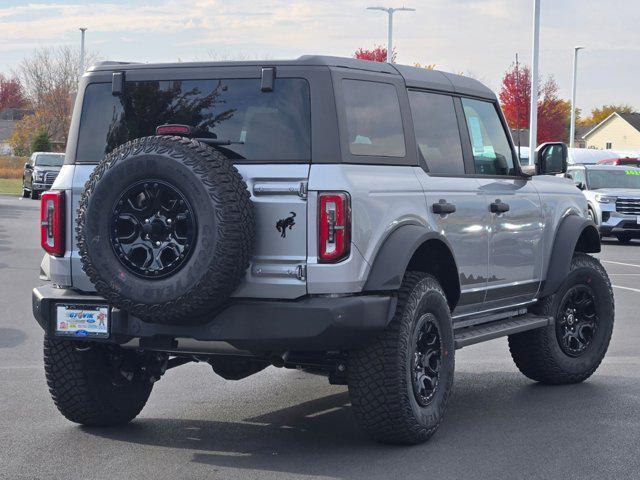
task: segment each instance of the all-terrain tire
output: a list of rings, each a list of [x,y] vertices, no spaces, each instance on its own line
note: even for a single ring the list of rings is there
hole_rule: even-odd
[[[381,442],[399,444],[417,444],[426,441],[434,434],[441,422],[452,390],[454,371],[454,341],[449,307],[441,286],[435,278],[423,272],[407,272],[400,290],[395,316],[386,329],[366,348],[350,353],[348,368],[348,384],[352,407],[357,421],[370,437]],[[439,379],[431,401],[426,405],[419,405],[413,384],[412,367],[416,328],[425,317],[435,322],[439,330],[441,351]]]
[[[118,385],[109,377],[107,365],[107,351],[99,346],[93,346],[85,350],[79,349],[77,343],[69,341],[46,337],[44,341],[44,361],[47,384],[56,407],[70,421],[89,426],[113,426],[127,423],[138,415],[146,403],[152,389],[152,384],[147,378],[135,376],[131,381]]]
[[[547,384],[565,384],[578,383],[587,379],[596,371],[605,355],[611,339],[614,321],[614,299],[611,284],[605,270],[597,259],[584,253],[575,253],[571,263],[570,273],[556,293],[541,300],[533,309],[534,313],[543,316],[550,316],[554,318],[553,325],[509,336],[508,341],[512,357],[519,370],[530,379]],[[561,348],[555,325],[563,314],[560,310],[562,300],[568,290],[577,285],[584,285],[590,288],[594,296],[595,311],[597,316],[597,329],[587,349],[580,355],[576,357],[569,355]]]
[[[180,137],[152,136],[133,140],[115,149],[100,162],[86,183],[77,214],[76,231],[82,267],[100,294],[113,304],[147,321],[169,324],[198,324],[208,320],[204,314],[217,308],[226,301],[243,279],[252,256],[255,239],[254,210],[246,184],[234,165],[219,151],[195,140]],[[153,184],[154,180],[169,185],[182,195],[193,211],[197,232],[189,254],[178,269],[161,278],[149,278],[139,275],[127,268],[116,253],[111,236],[110,220],[128,187],[148,181]]]

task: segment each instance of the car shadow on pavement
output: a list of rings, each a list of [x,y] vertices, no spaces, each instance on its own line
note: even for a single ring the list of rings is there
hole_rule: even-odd
[[[565,471],[586,478],[603,466],[597,463],[603,454],[600,442],[588,442],[584,438],[603,438],[622,455],[626,449],[632,457],[634,448],[626,442],[627,428],[638,428],[638,421],[632,422],[628,427],[613,423],[622,410],[637,411],[640,386],[635,386],[623,396],[607,385],[616,378],[603,376],[581,384],[555,387],[536,384],[515,373],[463,373],[458,374],[454,393],[442,427],[428,444],[406,448],[380,445],[370,441],[357,427],[352,415],[347,392],[337,393],[236,422],[205,420],[142,418],[121,429],[83,429],[91,434],[125,442],[191,450],[191,462],[219,467],[277,472],[298,475],[314,475],[353,479],[390,478],[399,466],[421,478],[438,471],[448,478],[461,478],[469,473],[469,463],[494,472],[502,465],[506,468],[514,463],[525,469],[540,473],[551,467],[548,479]],[[583,458],[584,476],[575,471],[575,458]],[[464,452],[464,463],[455,460]],[[544,458],[555,458],[553,466]],[[491,478],[511,478],[496,474]],[[629,403],[629,394],[637,400]]]

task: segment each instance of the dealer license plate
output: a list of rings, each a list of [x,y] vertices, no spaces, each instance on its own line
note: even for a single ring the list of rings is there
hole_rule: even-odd
[[[100,338],[105,338],[109,337],[109,310],[108,306],[96,305],[56,305],[56,335],[61,336],[79,337]]]

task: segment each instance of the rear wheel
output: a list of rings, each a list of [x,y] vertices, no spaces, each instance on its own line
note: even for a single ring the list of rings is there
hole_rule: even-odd
[[[633,237],[630,233],[622,232],[624,233],[620,233],[616,234],[616,237],[620,243],[625,244],[629,244],[631,241]]]
[[[436,431],[442,420],[452,388],[454,372],[454,348],[450,312],[446,298],[437,280],[427,274],[419,272],[407,272],[400,291],[396,313],[386,330],[367,348],[350,353],[348,372],[348,382],[353,411],[360,425],[373,439],[387,443],[416,444],[428,440]]]
[[[513,360],[521,372],[528,377],[541,383],[554,384],[566,384],[584,381],[595,372],[605,355],[611,338],[614,320],[614,301],[612,288],[606,272],[598,260],[584,253],[576,253],[573,258],[570,272],[562,286],[555,294],[541,300],[534,310],[536,314],[554,317],[554,323],[546,327],[509,336],[509,346]]]
[[[89,426],[109,426],[127,423],[138,415],[146,403],[152,389],[151,377],[144,374],[145,359],[132,351],[125,351],[114,346],[81,344],[70,341],[51,338],[44,338],[44,358],[46,378],[51,395],[58,410],[70,421]]]

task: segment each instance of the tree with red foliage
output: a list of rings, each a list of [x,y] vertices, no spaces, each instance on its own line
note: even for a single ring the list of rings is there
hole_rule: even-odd
[[[387,48],[379,45],[374,47],[372,50],[360,48],[355,52],[354,57],[358,59],[368,60],[372,61],[381,62],[386,62],[387,54]],[[393,62],[395,62],[397,55],[395,47],[392,51],[391,60]]]
[[[566,141],[568,137],[567,129],[571,108],[568,102],[558,97],[558,87],[554,78],[550,76],[538,87],[538,127],[537,136],[539,144],[550,141]],[[531,79],[530,69],[526,66],[520,67],[513,64],[503,77],[502,86],[499,94],[499,98],[509,127],[513,129],[520,128],[529,128]]]
[[[1,74],[0,75],[0,111],[9,108],[21,108],[26,105],[26,101],[21,84],[16,78],[8,78]]]

